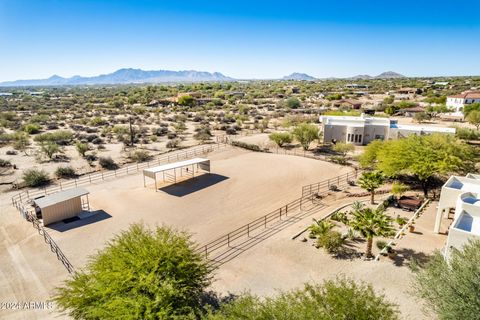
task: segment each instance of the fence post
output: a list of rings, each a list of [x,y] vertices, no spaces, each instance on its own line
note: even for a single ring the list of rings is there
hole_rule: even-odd
[[[247,237],[249,237],[250,236],[249,231],[250,231],[249,228],[249,224],[247,224]]]
[[[227,234],[227,246],[230,247],[230,234]]]
[[[267,226],[267,216],[264,216],[265,224],[265,229]]]

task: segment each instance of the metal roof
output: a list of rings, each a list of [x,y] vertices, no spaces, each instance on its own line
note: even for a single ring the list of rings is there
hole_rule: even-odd
[[[144,173],[156,173],[160,172],[177,168],[183,167],[200,163],[209,163],[210,161],[209,159],[201,158],[195,158],[193,159],[171,163],[159,166],[146,169],[143,169]]]
[[[46,196],[42,198],[36,199],[34,201],[35,204],[42,209],[63,202],[79,197],[89,194],[89,192],[83,188],[79,187],[75,188],[66,190]]]

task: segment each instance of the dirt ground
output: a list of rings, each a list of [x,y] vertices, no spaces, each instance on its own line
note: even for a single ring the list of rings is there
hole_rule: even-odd
[[[62,222],[49,226],[48,231],[75,267],[81,267],[91,255],[116,233],[127,228],[132,223],[142,221],[150,226],[165,224],[185,229],[193,233],[194,240],[203,243],[214,239],[299,197],[302,185],[321,181],[351,171],[350,168],[300,157],[251,152],[236,148],[228,148],[210,154],[212,173],[182,183],[173,187],[162,187],[156,193],[151,183],[144,189],[142,175],[138,174],[89,186],[91,208],[96,214],[84,219],[66,224]],[[43,301],[50,296],[53,288],[66,278],[67,272],[32,226],[24,220],[10,205],[9,198],[4,195],[1,199],[0,231],[0,261],[5,261],[0,269],[0,300],[29,301]],[[3,315],[16,319],[47,319],[52,317],[49,310],[24,312],[2,310]]]
[[[433,319],[433,316],[424,314],[421,308],[421,304],[412,294],[412,274],[408,266],[413,258],[421,260],[434,251],[443,247],[447,236],[443,234],[434,234],[433,231],[436,203],[431,203],[425,212],[416,222],[416,232],[406,234],[399,242],[396,247],[398,255],[396,259],[383,258],[379,261],[365,261],[361,259],[346,260],[333,258],[321,249],[316,249],[309,244],[291,238],[308,225],[304,222],[293,225],[276,234],[263,242],[224,264],[217,270],[212,288],[225,295],[236,294],[247,291],[260,295],[273,295],[280,290],[287,290],[299,287],[306,283],[320,282],[342,275],[357,280],[371,283],[378,292],[384,293],[389,300],[398,304],[403,319]],[[320,218],[335,210],[340,204],[330,206],[318,213],[315,217]],[[445,231],[449,223],[444,221],[441,229]]]

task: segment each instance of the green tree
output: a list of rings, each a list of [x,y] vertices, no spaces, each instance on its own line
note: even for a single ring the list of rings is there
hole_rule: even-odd
[[[475,126],[477,130],[479,130],[480,124],[480,111],[476,110],[473,110],[468,114],[466,118],[469,123]]]
[[[28,133],[22,132],[17,132],[12,136],[13,140],[13,148],[16,150],[23,152],[27,155],[26,151],[28,147],[31,143],[30,144],[30,139]]]
[[[122,232],[107,243],[106,247],[92,257],[90,261],[82,271],[78,271],[60,287],[56,291],[54,299],[60,309],[75,319],[171,319],[198,314],[201,294],[210,283],[210,268],[202,256],[196,249],[188,234],[165,227],[158,227],[153,231],[140,224],[134,224],[126,231]]]
[[[285,100],[285,107],[289,108],[290,109],[297,109],[301,107],[301,103],[300,100],[294,97],[291,97]]]
[[[447,261],[441,253],[437,251],[426,265],[422,268],[416,268],[415,283],[415,287],[416,294],[426,302],[426,307],[436,313],[439,319],[451,320],[462,319],[478,319],[480,312],[480,298],[479,294],[480,274],[480,240],[468,242],[461,250],[453,249]]]
[[[466,105],[464,106],[463,111],[464,115],[467,117],[470,112],[475,111],[480,111],[480,103],[471,103],[473,104]]]
[[[415,113],[414,117],[413,117],[415,121],[419,123],[423,123],[431,119],[431,117],[428,113],[424,112],[417,112],[419,113]]]
[[[183,95],[178,98],[178,104],[182,106],[194,106],[195,104],[195,100],[192,96],[188,95]]]
[[[384,175],[380,172],[376,171],[372,172],[364,172],[358,180],[358,183],[360,187],[366,190],[371,193],[371,204],[372,204],[376,203],[374,202],[375,190],[377,189],[384,184],[385,180],[385,179]]]
[[[269,135],[269,139],[274,142],[280,147],[284,146],[284,145],[292,142],[293,138],[291,134],[287,132],[274,132]]]
[[[442,134],[433,134],[420,136],[412,135],[404,139],[384,141],[380,144],[372,145],[367,145],[365,154],[361,156],[360,161],[362,165],[377,169],[388,177],[393,177],[403,174],[409,174],[416,178],[422,186],[425,197],[428,193],[432,179],[436,175],[443,175],[455,173],[464,173],[473,169],[475,161],[475,154],[473,149],[468,145],[458,140],[453,136]]]
[[[399,182],[395,181],[392,185],[392,193],[395,197],[400,198],[405,192],[409,190],[408,186]]]
[[[48,160],[52,160],[57,153],[61,152],[60,146],[57,143],[48,141],[40,144],[40,151],[44,154],[50,159]]]
[[[304,123],[302,123],[295,127],[293,131],[293,135],[296,139],[302,146],[304,150],[308,150],[309,146],[311,142],[318,138],[319,134],[319,130],[317,126],[314,124]]]
[[[89,149],[89,147],[88,143],[83,143],[79,141],[77,141],[75,145],[77,152],[83,157],[85,157],[86,153]]]
[[[367,241],[366,257],[368,258],[372,257],[372,246],[374,237],[386,237],[392,235],[393,232],[392,219],[382,211],[384,210],[367,208],[368,207],[362,207],[354,209],[351,213],[353,217],[349,222],[349,226],[354,230],[360,233]]]
[[[384,295],[376,294],[372,286],[365,283],[355,283],[352,279],[339,278],[326,281],[321,284],[306,284],[304,288],[281,293],[275,297],[262,298],[249,294],[243,295],[229,303],[224,304],[217,312],[212,311],[204,318],[210,320],[235,320],[239,319],[250,320],[289,320],[293,319],[312,320],[342,320],[346,319],[365,320],[373,319],[392,320],[399,319],[399,313],[396,305],[386,300]]]

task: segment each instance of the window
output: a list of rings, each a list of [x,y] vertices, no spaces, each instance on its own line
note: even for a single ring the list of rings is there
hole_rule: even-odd
[[[351,141],[350,140],[350,138],[351,134],[349,132],[347,135],[347,142]]]
[[[362,136],[360,133],[358,141],[360,144],[362,140]]]

